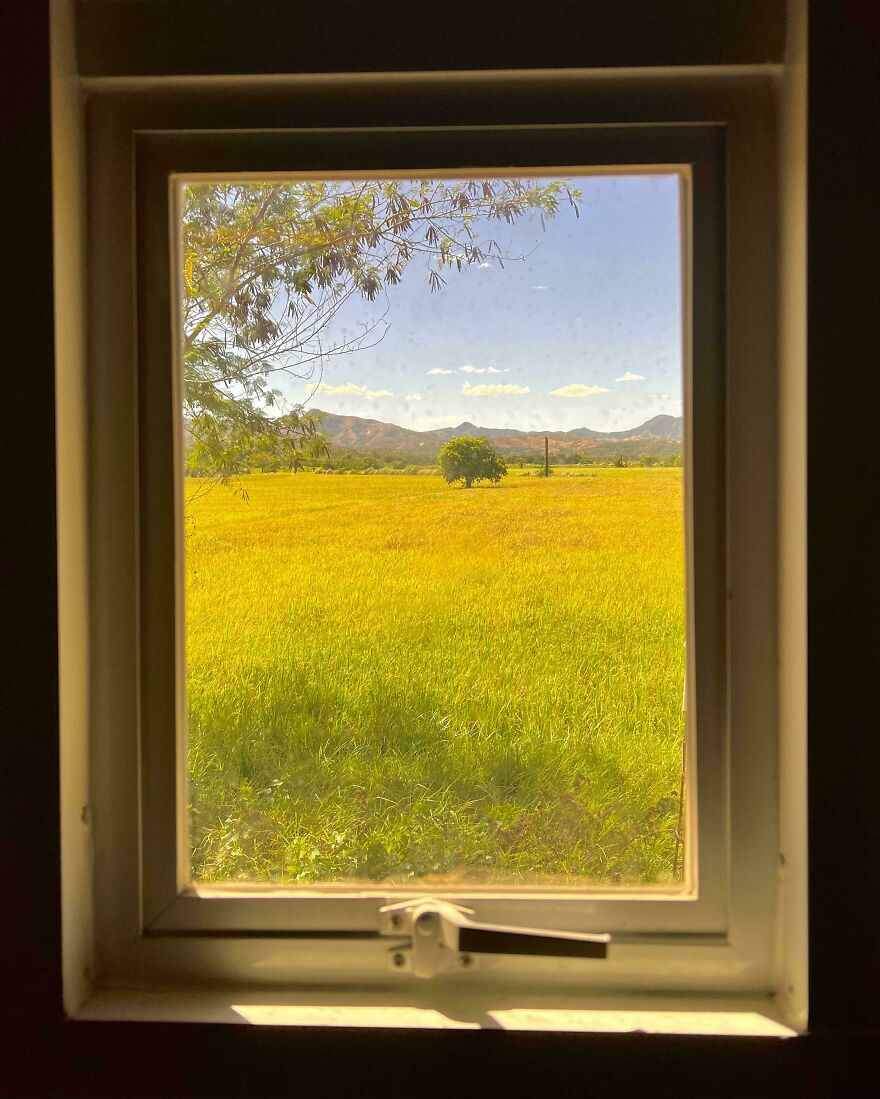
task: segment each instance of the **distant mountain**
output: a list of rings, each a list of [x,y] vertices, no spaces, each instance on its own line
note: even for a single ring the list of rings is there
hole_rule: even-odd
[[[550,439],[550,452],[592,450],[606,451],[611,442],[628,442],[627,452],[668,452],[681,442],[683,433],[683,418],[660,414],[636,427],[622,431],[602,432],[587,428],[578,428],[567,431],[525,431],[514,429],[481,427],[466,421],[456,426],[428,431],[416,431],[381,421],[354,416],[344,416],[322,412],[321,430],[335,447],[361,452],[380,451],[418,452],[433,456],[442,444],[454,437],[465,435],[481,436],[491,439],[499,453],[543,453],[545,435]]]
[[[337,447],[359,451],[381,450],[400,451],[416,450],[429,444],[433,450],[440,446],[449,436],[440,438],[438,433],[414,431],[381,421],[353,416],[343,416],[321,411],[321,432]]]

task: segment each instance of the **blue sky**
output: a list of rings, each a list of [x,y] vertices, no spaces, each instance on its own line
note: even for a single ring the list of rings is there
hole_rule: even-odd
[[[422,430],[470,421],[480,426],[562,430],[585,426],[607,431],[633,426],[658,413],[680,414],[682,365],[678,178],[673,175],[572,177],[583,193],[578,220],[567,203],[543,231],[538,216],[525,216],[512,226],[496,221],[479,225],[480,239],[494,238],[509,255],[529,254],[520,260],[444,272],[448,284],[440,292],[430,293],[422,260],[410,261],[401,283],[373,302],[350,299],[326,335],[328,342],[354,337],[386,310],[387,331],[379,345],[326,361],[319,391],[310,396],[312,385],[290,378],[281,387],[289,399],[336,413],[364,416]]]

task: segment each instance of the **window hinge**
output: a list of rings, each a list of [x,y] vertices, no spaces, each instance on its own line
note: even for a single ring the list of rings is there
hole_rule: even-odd
[[[477,968],[479,955],[498,954],[597,959],[606,958],[609,934],[586,934],[477,923],[469,918],[474,911],[446,901],[424,897],[387,905],[380,909],[380,935],[410,941],[392,947],[389,952],[391,968],[399,972],[427,978],[439,973],[462,971]]]

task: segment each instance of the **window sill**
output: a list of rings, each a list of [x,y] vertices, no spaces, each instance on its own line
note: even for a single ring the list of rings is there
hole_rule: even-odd
[[[799,1033],[785,1023],[779,1007],[771,997],[717,997],[713,998],[624,996],[583,998],[530,995],[511,998],[495,993],[438,990],[424,996],[403,987],[398,991],[269,991],[208,991],[104,990],[96,992],[73,1016],[78,1021],[202,1022],[278,1026],[432,1030],[449,1029],[615,1033],[640,1032],[654,1034],[790,1038]]]

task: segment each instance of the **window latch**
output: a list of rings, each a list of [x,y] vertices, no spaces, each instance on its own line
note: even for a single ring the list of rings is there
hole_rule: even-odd
[[[392,946],[389,951],[390,967],[398,972],[426,978],[442,973],[461,971],[477,968],[481,955],[498,954],[569,958],[605,959],[610,935],[560,932],[531,928],[478,923],[472,920],[473,910],[429,896],[387,905],[380,909],[380,935],[408,941]]]

